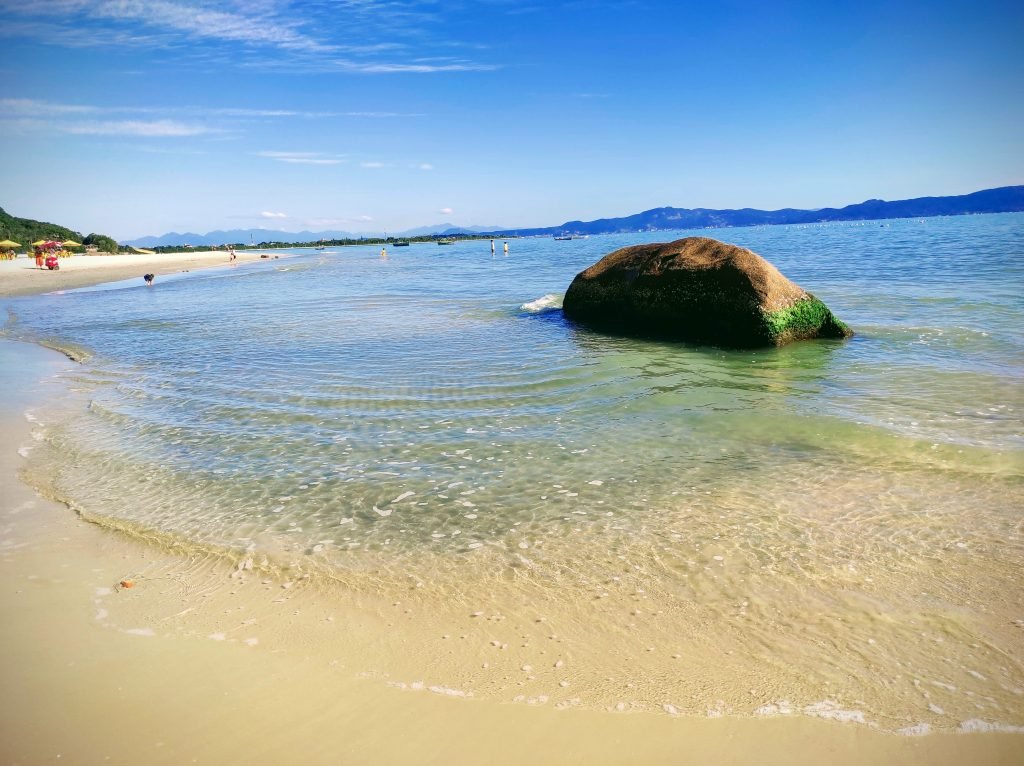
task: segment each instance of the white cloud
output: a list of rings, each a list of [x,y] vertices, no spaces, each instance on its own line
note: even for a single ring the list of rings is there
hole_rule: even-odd
[[[174,48],[190,58],[243,65],[267,65],[267,52],[277,52],[274,65],[291,64],[320,71],[338,70],[355,73],[423,73],[495,70],[499,67],[469,60],[417,58],[402,62],[403,51],[447,52],[460,44],[442,31],[446,13],[443,4],[425,4],[417,0],[343,0],[298,2],[285,0],[201,0],[21,0],[0,0],[6,36],[36,40],[45,45],[85,47],[102,45]],[[358,30],[360,43],[352,45],[351,30]]]
[[[384,163],[376,161],[361,162],[361,167],[371,169],[377,169],[381,168],[388,167],[388,165]]]
[[[207,128],[200,126],[187,124],[169,120],[159,120],[155,121],[99,121],[68,123],[55,126],[60,130],[73,134],[92,135],[125,135],[149,137],[179,137],[199,135],[211,132]]]
[[[297,23],[267,14],[254,13],[248,16],[233,12],[205,9],[166,0],[102,0],[95,4],[91,15],[115,21],[138,22],[152,26],[166,28],[199,37],[253,44],[269,45],[277,48],[314,52],[331,50],[333,46],[322,44],[300,32]]]
[[[454,213],[453,209],[449,207],[445,207],[438,210],[438,213],[445,215],[450,215]]]
[[[493,71],[499,68],[495,65],[464,62],[441,64],[411,63],[383,62],[357,62],[349,60],[338,59],[333,62],[337,68],[348,72],[374,74],[409,73],[469,72],[474,71]]]
[[[324,155],[320,153],[303,152],[260,151],[257,155],[281,162],[293,164],[322,165],[335,165],[342,164],[346,162],[343,155]]]
[[[420,165],[416,166],[419,170],[427,171],[434,170],[433,165],[428,163],[421,163]]]
[[[291,164],[300,164],[325,166],[342,164],[346,161],[338,159],[316,158],[279,158],[279,161]]]
[[[281,219],[288,218],[286,213],[264,211],[260,213],[260,217],[266,219]]]
[[[56,104],[40,100],[24,98],[2,98],[0,102],[0,111],[6,114],[29,115],[39,116],[43,115],[85,113],[93,113],[99,111],[98,107],[87,105],[72,105]]]

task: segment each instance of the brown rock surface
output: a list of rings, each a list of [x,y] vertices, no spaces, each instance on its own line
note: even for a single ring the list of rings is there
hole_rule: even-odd
[[[794,340],[819,337],[834,338],[849,337],[853,333],[816,298],[782,275],[772,264],[750,250],[704,237],[691,237],[672,242],[631,246],[615,251],[576,276],[566,294],[562,308],[567,318],[598,329],[623,334],[650,336],[737,347],[778,346]]]

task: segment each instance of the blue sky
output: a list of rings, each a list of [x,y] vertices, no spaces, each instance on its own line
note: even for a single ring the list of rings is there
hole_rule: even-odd
[[[460,225],[526,227],[630,214],[657,206],[763,208],[840,206],[873,197],[889,199],[962,193],[1024,181],[1024,4],[987,2],[669,2],[661,0],[433,0],[217,0],[209,3],[186,0],[0,0],[0,158],[5,178],[0,206],[11,213],[124,239],[167,232],[259,227],[299,230],[391,231],[448,221]]]

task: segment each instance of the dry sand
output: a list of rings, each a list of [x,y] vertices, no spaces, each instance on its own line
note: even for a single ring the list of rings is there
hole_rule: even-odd
[[[22,362],[0,370],[0,383],[10,394],[0,406],[0,698],[0,763],[420,764],[676,764],[1014,764],[1024,762],[1024,735],[1006,733],[934,734],[917,738],[884,734],[861,725],[800,717],[699,719],[647,713],[616,713],[454,697],[451,689],[420,687],[410,675],[397,684],[379,670],[380,651],[368,647],[387,644],[389,653],[415,653],[381,623],[341,613],[312,589],[285,590],[251,577],[247,588],[221,563],[185,558],[82,521],[65,507],[42,498],[16,478],[24,459],[17,451],[33,443],[24,411],[47,392],[25,382],[72,363],[51,351],[0,341],[20,348]],[[193,611],[213,615],[238,629],[210,632],[203,620],[191,620]],[[144,265],[137,262],[107,270],[82,269],[82,277],[103,274],[117,278]],[[311,638],[336,617],[339,624],[333,643]],[[132,589],[118,588],[119,581],[142,572]]]
[[[78,255],[60,260],[60,269],[56,271],[37,268],[33,257],[22,257],[9,261],[0,261],[0,298],[27,295],[92,286],[103,283],[136,278],[142,283],[142,275],[152,273],[158,276],[219,266],[226,266],[230,264],[228,253],[221,251],[204,251],[189,253],[163,254]],[[262,251],[238,251],[235,264],[261,259]],[[281,255],[273,251],[267,251],[270,260]]]

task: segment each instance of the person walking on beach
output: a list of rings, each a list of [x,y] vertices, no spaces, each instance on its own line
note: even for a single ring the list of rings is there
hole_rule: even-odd
[[[143,278],[148,287],[152,287],[155,276],[153,273],[146,273]]]

